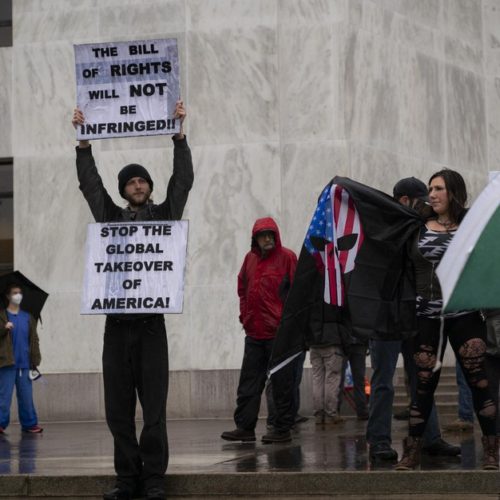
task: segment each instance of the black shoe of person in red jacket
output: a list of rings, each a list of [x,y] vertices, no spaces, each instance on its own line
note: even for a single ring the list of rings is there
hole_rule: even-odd
[[[251,430],[247,430],[239,428],[234,429],[236,430],[230,431],[226,431],[221,434],[221,438],[230,441],[234,441],[251,442],[256,441],[255,431]]]
[[[292,439],[290,431],[281,431],[273,430],[262,437],[262,442],[267,444],[272,443],[290,442]]]

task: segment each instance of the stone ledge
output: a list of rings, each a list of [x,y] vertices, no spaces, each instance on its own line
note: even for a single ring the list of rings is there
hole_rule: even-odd
[[[167,410],[167,419],[232,418],[235,406],[240,370],[219,370],[170,371],[170,377]],[[105,419],[102,380],[102,373],[63,373],[59,374],[47,374],[34,385],[34,398],[40,422],[101,421]],[[312,375],[310,367],[305,367],[301,389],[301,414],[312,415],[313,411],[312,398]],[[439,401],[441,392],[450,390],[438,387],[438,408],[441,413],[456,415],[457,401],[443,404]],[[396,392],[395,408],[406,405],[403,386],[399,386]],[[17,413],[17,402],[14,395],[11,410],[11,422],[18,422]],[[344,415],[354,415],[353,409],[345,401],[340,412]],[[454,367],[445,367],[443,374],[449,378],[454,376]],[[395,380],[403,382],[402,369],[397,368]],[[262,399],[261,417],[267,414],[265,398]],[[139,403],[137,409],[137,419],[142,418]],[[370,368],[367,368],[367,376],[370,377]]]
[[[205,473],[197,474],[175,473],[167,475],[167,489],[172,496],[198,496],[202,497],[242,495],[260,497],[264,496],[325,495],[363,495],[370,491],[370,495],[425,494],[431,491],[435,494],[497,494],[500,489],[500,476],[497,472],[479,471],[444,471],[398,472],[391,471],[363,472],[340,471],[336,472],[303,473],[291,472],[237,473]],[[109,475],[75,476],[25,476],[0,476],[0,497],[22,498],[51,497],[96,497],[114,484],[114,477]]]
[[[28,478],[21,476],[0,476],[0,497],[10,496],[15,497],[24,497],[28,495]]]

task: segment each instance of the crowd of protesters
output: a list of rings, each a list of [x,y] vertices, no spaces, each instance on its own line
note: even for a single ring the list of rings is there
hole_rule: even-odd
[[[418,213],[422,221],[411,240],[408,251],[416,294],[416,336],[391,340],[371,339],[368,345],[338,325],[335,310],[325,303],[318,318],[316,314],[307,345],[312,367],[312,389],[315,423],[319,425],[340,424],[343,420],[339,413],[340,401],[343,395],[345,368],[348,360],[354,381],[354,405],[358,420],[367,419],[367,438],[370,460],[397,461],[398,453],[392,448],[391,429],[394,395],[393,380],[399,355],[403,356],[405,373],[411,402],[405,417],[409,422],[409,434],[403,444],[403,454],[395,470],[410,470],[419,466],[421,453],[450,457],[460,455],[462,449],[445,441],[442,437],[434,396],[438,382],[447,340],[455,353],[458,374],[462,377],[465,395],[469,394],[481,431],[484,451],[483,469],[498,470],[498,442],[497,432],[500,316],[498,311],[460,311],[444,314],[441,292],[435,270],[466,213],[467,194],[464,180],[458,172],[445,169],[434,174],[427,185],[413,177],[400,180],[393,188],[393,200]],[[277,226],[271,218],[256,221],[252,234],[252,249],[246,257],[238,278],[238,291],[240,298],[240,320],[246,333],[244,357],[241,372],[235,415],[236,429],[222,433],[222,439],[234,441],[255,441],[255,429],[274,339],[278,330],[287,290],[293,281],[296,258],[293,252],[283,247]],[[290,426],[283,431],[271,430],[261,440],[266,443],[292,440]],[[368,352],[370,356],[372,372],[368,408],[364,390],[365,359]],[[269,422],[279,421],[280,414],[268,393]],[[284,399],[279,385],[271,376],[274,398]]]
[[[310,352],[314,422],[318,426],[341,425],[340,404],[346,398],[353,404],[357,419],[368,422],[366,431],[370,460],[397,461],[399,455],[392,447],[391,430],[394,396],[393,380],[399,355],[403,356],[410,403],[404,418],[408,418],[408,435],[403,442],[403,454],[395,470],[412,470],[419,466],[421,453],[444,456],[458,456],[462,449],[443,440],[434,398],[447,341],[454,351],[460,388],[459,420],[454,427],[466,431],[473,426],[472,408],[482,433],[484,470],[498,470],[498,399],[500,372],[500,310],[444,312],[440,285],[435,270],[466,214],[467,194],[464,180],[458,172],[446,168],[432,175],[427,186],[413,177],[400,180],[393,188],[393,207],[404,206],[410,217],[420,221],[407,246],[416,306],[412,312],[416,326],[414,335],[402,334],[397,339],[360,338],[338,321],[339,310],[325,303],[315,310],[303,350],[269,377],[269,365],[288,295],[294,285],[297,257],[293,251],[283,246],[278,225],[271,217],[257,219],[251,232],[250,247],[238,275],[239,318],[245,333],[243,358],[234,414],[235,429],[221,433],[224,440],[254,442],[262,395],[266,395],[268,411],[267,432],[261,437],[264,443],[288,442],[292,439],[292,428],[308,419],[299,415],[300,399],[299,389],[306,350]],[[156,314],[107,315],[104,339],[103,366],[106,419],[114,439],[115,466],[117,475],[115,488],[104,494],[105,499],[130,498],[144,491],[150,500],[165,498],[163,478],[167,467],[166,405],[168,381],[168,354],[163,316]],[[115,205],[102,184],[89,141],[81,141],[76,149],[78,178],[81,190],[97,222],[181,219],[193,181],[193,170],[190,150],[182,129],[174,138],[174,166],[165,201],[158,205],[152,203],[153,181],[145,168],[137,164],[126,165],[118,175],[118,191],[127,202],[126,209]],[[20,422],[25,433],[42,433],[33,402],[31,374],[41,362],[35,319],[21,308],[22,287],[11,283],[3,295],[7,306],[0,313],[0,434],[8,427],[13,389],[17,388]],[[143,407],[144,425],[139,442],[135,430],[136,393]],[[368,401],[365,390],[366,355],[370,356],[372,370]],[[82,111],[75,109],[73,119],[74,127],[85,123]],[[344,390],[347,364],[352,382],[352,396]],[[186,114],[183,103],[178,101],[175,116],[183,121]]]

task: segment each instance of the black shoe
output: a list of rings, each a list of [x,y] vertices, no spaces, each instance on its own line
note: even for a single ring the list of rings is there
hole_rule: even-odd
[[[396,450],[392,449],[388,443],[376,443],[378,444],[371,445],[369,449],[369,455],[371,460],[379,460],[396,461],[398,457]]]
[[[442,438],[439,438],[429,445],[422,447],[422,451],[428,455],[439,456],[457,456],[461,454],[461,447],[453,445],[443,440]]]
[[[118,487],[115,487],[115,488],[103,494],[103,499],[106,500],[129,500],[133,498],[132,494],[130,490]]]
[[[408,420],[410,416],[410,412],[409,408],[405,408],[405,409],[393,414],[393,418],[397,420]]]
[[[307,422],[309,420],[308,417],[307,417],[297,414],[295,418],[295,424],[299,424]]]
[[[262,442],[265,443],[273,443],[288,442],[292,440],[291,434],[290,431],[282,431],[280,432],[275,430],[270,432],[262,437]]]
[[[253,431],[237,428],[236,430],[223,432],[220,437],[225,440],[232,441],[252,442],[256,441],[255,432]]]
[[[154,487],[147,490],[146,496],[146,500],[165,500],[166,498],[166,494],[164,490],[162,488],[158,487]]]

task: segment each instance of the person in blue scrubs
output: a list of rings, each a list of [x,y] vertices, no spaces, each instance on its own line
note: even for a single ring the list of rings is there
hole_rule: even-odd
[[[38,424],[38,419],[33,400],[32,381],[29,375],[30,369],[34,369],[40,364],[41,360],[38,335],[36,329],[36,320],[27,312],[21,309],[20,305],[23,297],[22,288],[14,284],[7,287],[5,295],[8,303],[6,309],[0,311],[0,434],[4,432],[10,421],[10,410],[13,393],[15,386],[18,405],[19,418],[23,432],[38,433],[44,431]]]

